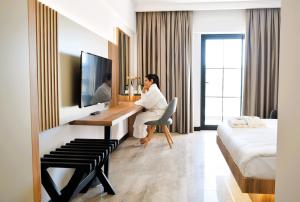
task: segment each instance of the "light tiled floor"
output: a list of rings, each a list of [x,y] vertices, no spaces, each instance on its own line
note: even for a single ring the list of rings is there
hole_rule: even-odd
[[[171,150],[162,134],[157,135],[147,147],[137,146],[137,140],[133,138],[129,138],[119,146],[119,148],[111,155],[110,166],[110,173],[109,178],[117,193],[116,195],[112,196],[104,194],[100,194],[99,187],[91,189],[86,193],[75,198],[72,202],[80,202],[84,201],[93,202],[105,201],[122,202],[178,202],[250,202],[248,195],[241,193],[220,151],[216,143],[216,131],[204,131],[186,135],[173,134],[174,144],[174,148]]]

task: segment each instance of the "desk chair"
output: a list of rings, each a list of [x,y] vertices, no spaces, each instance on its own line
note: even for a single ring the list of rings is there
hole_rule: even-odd
[[[174,113],[175,113],[177,105],[177,99],[175,96],[169,104],[165,112],[161,118],[159,120],[149,121],[144,124],[148,126],[148,133],[147,137],[148,137],[151,139],[154,134],[155,130],[156,130],[156,126],[161,126],[165,136],[171,149],[172,149],[173,140],[170,132],[167,126],[172,125],[172,120],[171,118]],[[148,140],[145,144],[145,148],[146,147],[149,141]]]

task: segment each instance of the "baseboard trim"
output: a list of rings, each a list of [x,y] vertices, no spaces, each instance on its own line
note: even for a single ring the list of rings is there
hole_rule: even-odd
[[[127,134],[126,134],[119,140],[119,144],[123,143],[129,136],[128,132]]]
[[[217,130],[217,126],[207,126],[203,127],[199,126],[201,127],[194,127],[194,131],[208,130]]]
[[[201,127],[194,127],[194,131],[200,131],[201,129]]]

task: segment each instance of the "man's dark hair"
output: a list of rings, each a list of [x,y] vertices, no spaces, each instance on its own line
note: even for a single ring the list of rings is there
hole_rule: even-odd
[[[155,83],[156,84],[158,88],[160,88],[159,81],[159,77],[155,74],[149,74],[145,76],[150,82],[152,79],[153,83]]]

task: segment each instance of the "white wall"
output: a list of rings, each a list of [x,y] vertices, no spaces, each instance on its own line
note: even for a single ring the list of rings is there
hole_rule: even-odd
[[[39,0],[60,13],[101,36],[106,39],[113,42],[115,41],[114,30],[117,27],[119,27],[129,35],[135,33],[135,16],[134,7],[131,0],[86,0],[82,1],[66,0]]]
[[[298,202],[300,198],[300,194],[299,190],[300,184],[300,177],[299,173],[300,165],[300,130],[299,126],[300,120],[300,94],[299,87],[300,65],[300,59],[299,61],[300,54],[299,50],[300,44],[300,25],[299,23],[300,15],[299,11],[300,7],[300,2],[296,0],[282,0],[281,21],[281,39],[280,52],[279,95],[279,101],[278,138],[277,158],[276,179],[276,202]]]
[[[33,186],[32,163],[31,127],[30,106],[30,87],[29,64],[28,26],[28,15],[27,0],[7,0],[0,2],[0,22],[1,26],[0,39],[0,65],[1,69],[0,80],[0,110],[1,114],[0,119],[0,163],[0,177],[1,181],[0,186],[0,201],[7,202],[14,202],[33,201]]]
[[[58,23],[59,65],[59,87],[60,109],[60,125],[88,115],[92,112],[99,110],[103,110],[105,104],[89,107],[79,108],[78,104],[78,99],[80,95],[80,57],[81,51],[87,52],[107,58],[108,56],[108,41],[83,27],[71,20],[61,15],[58,15]]]
[[[193,60],[192,64],[193,72],[193,97],[194,119],[193,123],[195,127],[200,127],[200,99],[201,91],[200,93],[201,71],[201,34],[217,34],[240,33],[246,33],[245,16],[245,10],[218,10],[216,11],[194,11],[193,14],[193,51]]]
[[[104,0],[114,11],[116,14],[116,20],[117,18],[119,22],[118,24],[122,26],[120,27],[123,27],[122,24],[126,26],[131,32],[135,32],[136,28],[136,20],[134,8],[134,4],[133,4],[132,0]]]
[[[126,34],[130,36],[130,54],[131,52],[130,69],[131,72],[134,76],[136,74],[137,64],[136,53],[136,18],[134,9],[134,5],[132,0],[86,0],[82,1],[66,0],[38,0],[47,5],[57,11],[61,14],[76,22],[86,28],[92,31],[103,38],[112,42],[116,43],[115,29],[118,27],[123,30]]]

